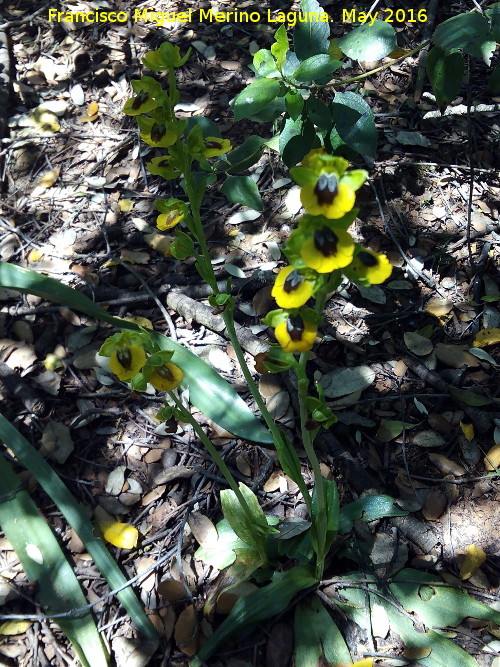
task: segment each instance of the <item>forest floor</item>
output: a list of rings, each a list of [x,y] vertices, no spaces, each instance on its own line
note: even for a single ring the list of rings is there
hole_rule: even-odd
[[[402,501],[411,512],[409,519],[386,519],[368,524],[370,540],[383,533],[394,554],[404,547],[409,565],[456,575],[468,544],[482,547],[488,559],[466,586],[500,610],[500,536],[498,525],[499,482],[485,475],[484,455],[500,440],[498,345],[476,355],[471,345],[477,330],[499,327],[498,221],[500,124],[497,99],[487,89],[488,68],[477,59],[469,59],[469,84],[442,117],[425,81],[419,95],[417,55],[346,87],[364,95],[375,113],[379,139],[376,159],[370,167],[371,183],[358,192],[359,215],[352,230],[357,240],[388,255],[395,270],[385,285],[365,291],[347,283],[328,301],[320,337],[310,364],[312,377],[334,387],[339,369],[364,366],[374,374],[369,387],[328,395],[339,421],[318,439],[324,476],[337,480],[342,504],[368,493],[384,493]],[[157,3],[155,11],[193,11],[193,21],[156,25],[139,21],[81,25],[48,20],[49,5],[34,8],[30,0],[6,0],[0,12],[11,60],[8,102],[0,111],[6,126],[1,146],[0,259],[52,276],[78,289],[117,316],[147,318],[156,330],[172,336],[211,364],[254,408],[230,343],[203,318],[207,294],[191,261],[179,262],[156,250],[154,197],[184,196],[178,183],[149,176],[144,168],[147,147],[141,143],[134,121],[121,112],[131,93],[130,80],[141,76],[141,58],[165,40],[193,50],[179,72],[179,116],[207,115],[236,147],[248,135],[273,136],[272,123],[234,122],[229,103],[254,75],[248,67],[257,48],[269,48],[278,24],[267,21],[284,4],[263,0],[257,8],[263,20],[253,23],[197,21],[200,5],[190,0]],[[0,359],[38,399],[38,412],[31,413],[0,377],[1,412],[35,445],[50,440],[54,422],[68,426],[71,452],[62,465],[53,450],[51,464],[75,496],[96,520],[111,516],[136,526],[141,536],[137,549],[111,551],[130,578],[161,560],[161,564],[135,587],[166,642],[146,664],[184,666],[189,660],[175,642],[176,619],[189,603],[200,613],[215,574],[193,556],[198,545],[187,523],[193,510],[217,522],[221,517],[219,494],[222,485],[194,431],[180,424],[174,434],[159,428],[154,416],[163,403],[161,393],[132,393],[125,383],[96,372],[96,354],[111,329],[82,314],[0,288]],[[297,189],[276,153],[268,151],[251,170],[263,196],[266,210],[248,220],[214,185],[203,203],[203,216],[215,267],[221,280],[239,268],[237,321],[254,335],[256,354],[274,339],[260,318],[273,307],[270,286],[284,259],[279,250],[300,214]],[[256,489],[265,511],[282,518],[304,515],[298,487],[280,470],[275,453],[229,434],[192,409],[236,476]],[[126,663],[116,639],[135,636],[129,618],[114,598],[99,602],[109,589],[78,539],[46,495],[26,477],[27,486],[64,545],[118,664]],[[210,664],[230,667],[291,665],[293,610],[253,634],[226,644]],[[74,665],[73,649],[53,622],[36,620],[23,634],[0,638],[0,665]],[[31,614],[33,593],[9,544],[0,536],[1,614]],[[257,376],[261,392],[277,421],[288,431],[303,456],[297,431],[294,387],[287,374]],[[494,638],[485,624],[465,623],[455,630],[457,642],[482,665],[490,667],[494,656],[483,649]],[[346,636],[353,655],[400,655],[401,643],[396,634],[373,638],[352,629]],[[400,48],[413,48],[425,39],[425,23],[395,23]],[[159,583],[172,578],[186,582],[193,592],[192,601],[170,604]],[[334,37],[346,34],[340,3],[326,1]],[[81,0],[77,8],[135,12],[129,1],[91,3]],[[475,5],[461,0],[438,8],[435,24]],[[47,370],[43,363],[51,353],[63,359],[60,369]],[[207,634],[222,617],[203,619],[200,632]],[[388,0],[383,8],[410,8],[410,2]],[[493,400],[479,406],[464,389]],[[181,294],[176,309],[166,302],[168,293]],[[254,3],[244,0],[238,10],[256,10]],[[221,2],[218,9],[229,12],[235,3]],[[368,10],[373,2],[357,2],[357,10]],[[364,71],[354,62],[345,75]],[[331,571],[349,571],[342,560]],[[304,463],[304,476],[309,483],[312,474]],[[375,664],[394,664],[388,656]],[[474,111],[480,103],[492,110]]]

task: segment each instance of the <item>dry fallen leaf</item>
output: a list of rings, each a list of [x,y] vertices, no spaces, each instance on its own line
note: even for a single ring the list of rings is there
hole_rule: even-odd
[[[433,489],[427,496],[422,511],[423,516],[429,521],[436,521],[445,511],[447,500],[445,495],[438,489]]]
[[[500,328],[489,328],[478,332],[475,337],[473,344],[473,346],[479,348],[491,345],[500,342]]]
[[[471,578],[486,560],[486,554],[481,548],[473,544],[467,547],[467,553],[465,559],[460,567],[460,578],[463,580]]]
[[[497,443],[488,451],[484,458],[485,471],[492,471],[496,468],[500,467],[500,443]]]
[[[188,519],[188,524],[195,538],[201,546],[208,547],[214,546],[218,540],[218,533],[212,521],[206,516],[198,512],[192,512]]]
[[[50,170],[43,175],[36,183],[36,187],[48,188],[53,186],[57,180],[60,174],[60,167],[55,168]]]
[[[469,442],[473,440],[474,436],[474,427],[472,423],[468,424],[461,421],[460,423],[460,427],[465,437]]]
[[[89,104],[87,108],[87,115],[90,116],[94,116],[98,114],[99,108],[99,104],[94,101],[90,103]]]
[[[443,317],[449,313],[453,307],[452,302],[447,299],[441,298],[432,298],[427,304],[425,308],[425,312],[433,315],[438,318]]]
[[[451,474],[455,476],[460,476],[464,475],[466,471],[462,466],[452,461],[443,455],[435,453],[429,453],[429,458],[434,465],[445,475]]]
[[[170,603],[174,603],[183,600],[188,599],[189,597],[188,593],[182,583],[172,578],[167,578],[159,583],[157,589],[158,594],[165,598]]]
[[[195,609],[193,605],[189,605],[180,614],[175,625],[174,637],[178,648],[185,654],[189,656],[194,656],[198,648],[199,638],[198,627]]]

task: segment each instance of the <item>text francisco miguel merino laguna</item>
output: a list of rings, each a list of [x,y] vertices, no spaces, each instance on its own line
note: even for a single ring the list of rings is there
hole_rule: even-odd
[[[134,22],[151,22],[161,26],[166,23],[217,22],[257,23],[267,19],[267,23],[285,23],[292,26],[299,22],[321,22],[327,23],[331,20],[327,12],[277,12],[273,15],[269,9],[265,18],[257,11],[245,11],[235,10],[214,12],[212,8],[195,10],[190,8],[185,11],[156,11],[152,9],[135,9],[133,13],[109,11],[82,11],[68,12],[60,11],[50,8],[47,13],[49,22],[58,22],[62,21],[77,23],[102,23],[106,22],[117,23],[126,23],[130,19]],[[343,10],[342,20],[356,20],[356,10]]]

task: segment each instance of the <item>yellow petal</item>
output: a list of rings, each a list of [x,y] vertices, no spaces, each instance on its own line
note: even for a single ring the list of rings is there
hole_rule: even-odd
[[[36,185],[39,187],[48,188],[54,185],[58,178],[60,173],[60,168],[58,167],[47,172],[37,181]]]
[[[120,199],[118,203],[119,210],[122,212],[127,212],[131,211],[134,205],[132,201],[133,200],[125,199]]]
[[[138,537],[138,532],[136,528],[130,524],[108,521],[101,521],[98,524],[105,540],[117,548],[131,549],[137,547]]]
[[[500,443],[497,443],[489,450],[484,458],[485,471],[492,471],[496,468],[500,467]]]
[[[95,102],[92,102],[88,105],[87,110],[87,115],[89,116],[93,116],[98,114],[99,109],[99,105]]]
[[[460,568],[460,578],[463,580],[468,579],[473,576],[480,567],[486,561],[486,554],[481,548],[475,545],[469,545],[467,548],[467,555]]]
[[[467,424],[463,422],[460,422],[460,427],[465,437],[469,442],[473,440],[474,436],[474,427],[472,423],[471,424]]]
[[[4,635],[7,636],[23,634],[32,624],[32,621],[16,620],[10,620],[0,625],[0,635]]]
[[[500,342],[500,328],[489,328],[478,332],[475,337],[473,344],[474,347],[483,347],[494,344]]]

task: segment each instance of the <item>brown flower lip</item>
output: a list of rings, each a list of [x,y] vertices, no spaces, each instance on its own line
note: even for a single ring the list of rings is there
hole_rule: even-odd
[[[357,258],[363,265],[369,267],[373,267],[377,265],[377,258],[375,257],[371,254],[363,250],[358,253]]]
[[[156,143],[160,142],[162,138],[165,134],[166,133],[166,129],[165,125],[160,125],[156,123],[154,123],[151,128],[151,130],[150,135],[152,140]]]
[[[337,249],[338,238],[332,230],[327,227],[322,227],[324,228],[314,231],[314,244],[317,250],[327,257],[336,253]]]
[[[298,315],[291,315],[287,321],[287,331],[292,341],[296,342],[302,340],[302,335],[304,331],[304,324],[302,318]]]
[[[131,353],[128,347],[124,349],[118,349],[116,355],[119,362],[121,366],[127,370],[131,370],[132,357]]]
[[[142,91],[138,93],[138,94],[135,98],[132,104],[132,109],[137,110],[142,104],[148,100],[149,95],[146,91]]]
[[[336,196],[338,189],[338,179],[334,173],[326,174],[324,173],[320,175],[314,190],[314,192],[320,204],[331,204]]]
[[[283,290],[289,294],[293,291],[299,288],[302,282],[302,278],[301,277],[296,270],[293,270],[286,279],[283,285]]]

